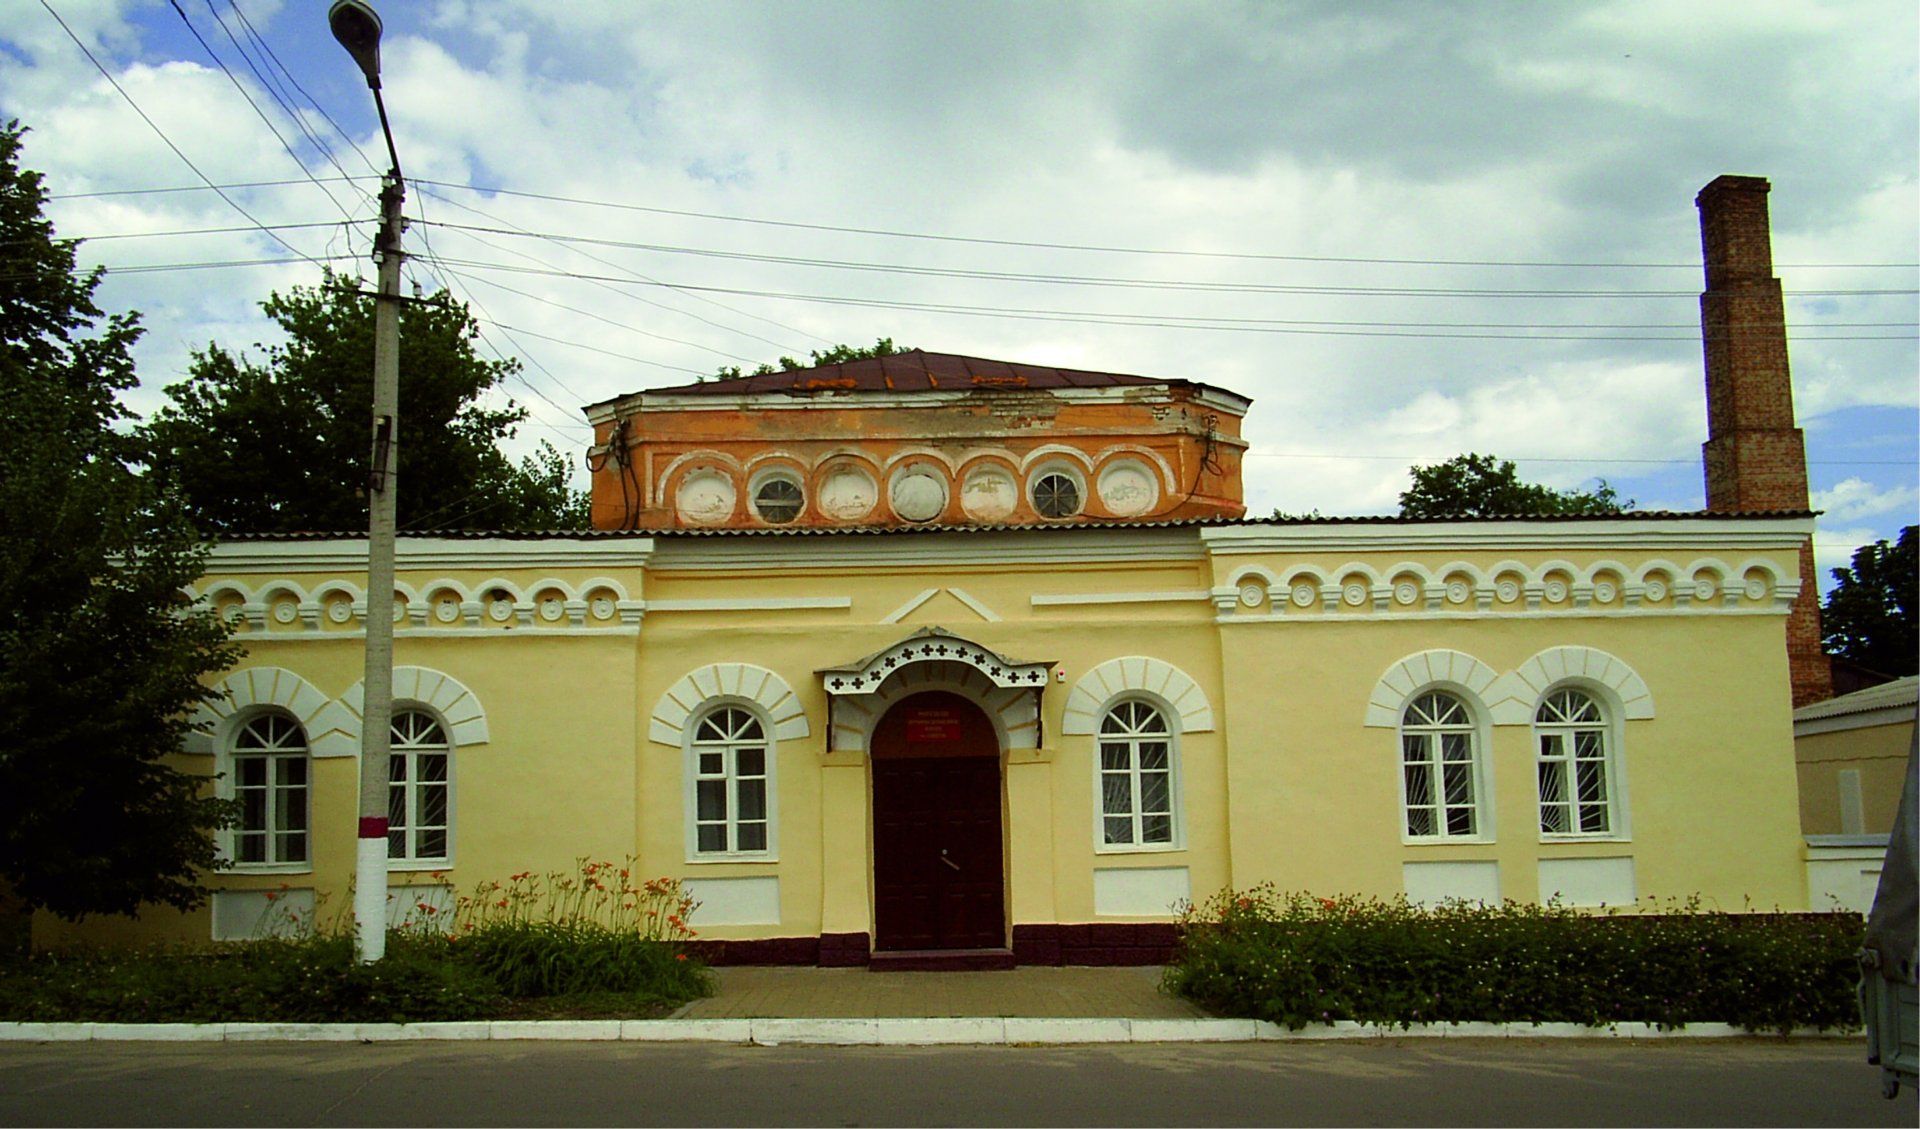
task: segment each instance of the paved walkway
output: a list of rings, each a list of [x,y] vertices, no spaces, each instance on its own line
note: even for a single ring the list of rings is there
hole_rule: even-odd
[[[777,967],[723,967],[714,970],[720,984],[714,996],[685,1005],[674,1018],[711,1019],[721,1018],[1032,1017],[1191,1019],[1206,1015],[1192,1004],[1159,991],[1160,967],[1093,968],[1028,966],[1005,971],[955,972],[871,972],[866,970]]]

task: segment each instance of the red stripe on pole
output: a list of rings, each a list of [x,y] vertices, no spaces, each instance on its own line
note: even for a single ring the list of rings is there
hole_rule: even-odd
[[[361,817],[359,821],[359,839],[385,839],[389,833],[389,817],[380,816],[378,817]]]

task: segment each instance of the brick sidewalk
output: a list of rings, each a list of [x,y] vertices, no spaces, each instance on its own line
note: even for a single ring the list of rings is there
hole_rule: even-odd
[[[685,1005],[674,1017],[697,1019],[731,1018],[1024,1017],[1187,1019],[1203,1017],[1205,1013],[1188,1002],[1162,993],[1158,986],[1162,969],[1154,967],[1022,967],[1004,972],[872,972],[862,969],[840,969],[732,966],[714,969],[720,986],[714,996]]]

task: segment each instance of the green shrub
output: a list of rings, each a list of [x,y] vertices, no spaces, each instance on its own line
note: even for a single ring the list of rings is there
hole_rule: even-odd
[[[1855,988],[1862,921],[1854,914],[1740,914],[1699,911],[1694,902],[1671,907],[1672,912],[1592,915],[1557,906],[1450,903],[1434,909],[1415,909],[1403,899],[1321,898],[1264,887],[1222,894],[1183,916],[1181,943],[1166,977],[1167,987],[1218,1013],[1267,1020],[1293,1028],[1337,1019],[1404,1026],[1428,1022],[1644,1022],[1670,1028],[1690,1022],[1726,1022],[1752,1030],[1786,1031],[1798,1026],[1850,1029],[1859,1025]]]
[[[481,973],[508,995],[517,998],[621,992],[676,1003],[711,993],[706,966],[691,957],[681,945],[646,938],[596,925],[540,922],[506,922],[486,925],[451,942],[451,951],[458,964]]]

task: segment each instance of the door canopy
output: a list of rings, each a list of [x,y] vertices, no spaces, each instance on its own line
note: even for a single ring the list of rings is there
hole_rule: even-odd
[[[925,627],[893,645],[853,663],[819,670],[824,690],[832,699],[875,693],[888,678],[918,663],[959,663],[984,677],[997,688],[1043,689],[1056,662],[1014,660],[938,627]]]

